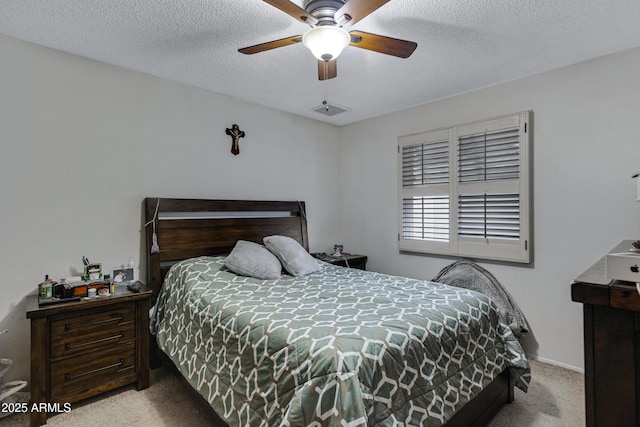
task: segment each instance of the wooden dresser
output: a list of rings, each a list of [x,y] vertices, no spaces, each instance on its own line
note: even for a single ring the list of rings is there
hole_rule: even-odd
[[[572,282],[571,291],[573,301],[583,303],[584,334],[586,427],[615,425],[619,427],[640,425],[640,297],[634,283],[607,280],[605,273],[605,259],[604,257]],[[610,252],[623,252],[631,248],[631,241],[624,241]]]
[[[138,390],[149,387],[149,344],[148,315],[151,292],[144,286],[141,293],[131,293],[122,283],[111,296],[102,296],[91,299],[39,307],[37,295],[29,296],[27,300],[27,317],[31,319],[31,404],[69,404],[125,385],[136,384]],[[30,426],[46,424],[47,410],[31,413]]]

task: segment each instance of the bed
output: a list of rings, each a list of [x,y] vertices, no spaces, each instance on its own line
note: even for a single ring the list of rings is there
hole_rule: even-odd
[[[298,277],[286,275],[279,279],[261,280],[233,273],[224,266],[224,257],[232,251],[239,240],[261,243],[266,236],[289,236],[307,251],[309,247],[304,202],[204,200],[147,198],[143,203],[147,228],[147,277],[156,298],[151,322],[160,352],[171,362],[223,425],[269,426],[274,425],[390,425],[461,426],[484,425],[504,403],[512,401],[514,384],[526,391],[530,372],[523,352],[511,330],[500,320],[491,300],[470,290],[319,263],[317,271]],[[156,241],[158,250],[148,251]]]

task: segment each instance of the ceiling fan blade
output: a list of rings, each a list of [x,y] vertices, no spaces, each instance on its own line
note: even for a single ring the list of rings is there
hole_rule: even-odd
[[[298,43],[302,41],[302,36],[294,36],[277,40],[267,42],[243,48],[237,50],[241,53],[248,54],[253,54],[273,49],[290,45]]]
[[[335,59],[327,62],[322,60],[318,60],[318,76],[319,80],[326,80],[334,78],[337,76],[337,63]]]
[[[291,16],[295,19],[301,22],[311,24],[309,25],[314,25],[317,23],[317,19],[313,16],[297,5],[288,0],[262,0],[267,3]]]
[[[348,21],[341,25],[345,26],[352,25],[367,16],[390,0],[348,0],[335,14],[335,21],[339,23],[346,18]]]
[[[417,43],[374,34],[360,31],[352,31],[348,34],[352,35],[350,45],[356,47],[394,56],[402,58],[407,58],[414,52],[417,47]]]

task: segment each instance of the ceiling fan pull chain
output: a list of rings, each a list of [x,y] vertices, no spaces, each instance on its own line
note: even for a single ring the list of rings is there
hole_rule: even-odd
[[[322,103],[324,107],[327,112],[329,111],[329,107],[327,99],[328,95],[327,94],[327,87],[325,83],[324,92],[324,99]],[[325,61],[325,80],[327,80],[328,70],[328,62]]]

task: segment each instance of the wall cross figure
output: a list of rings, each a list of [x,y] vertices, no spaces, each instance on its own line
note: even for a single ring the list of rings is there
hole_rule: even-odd
[[[245,136],[245,132],[240,130],[238,124],[233,124],[231,128],[226,128],[226,134],[232,137],[232,142],[231,153],[237,156],[240,152],[239,145],[239,139]]]

